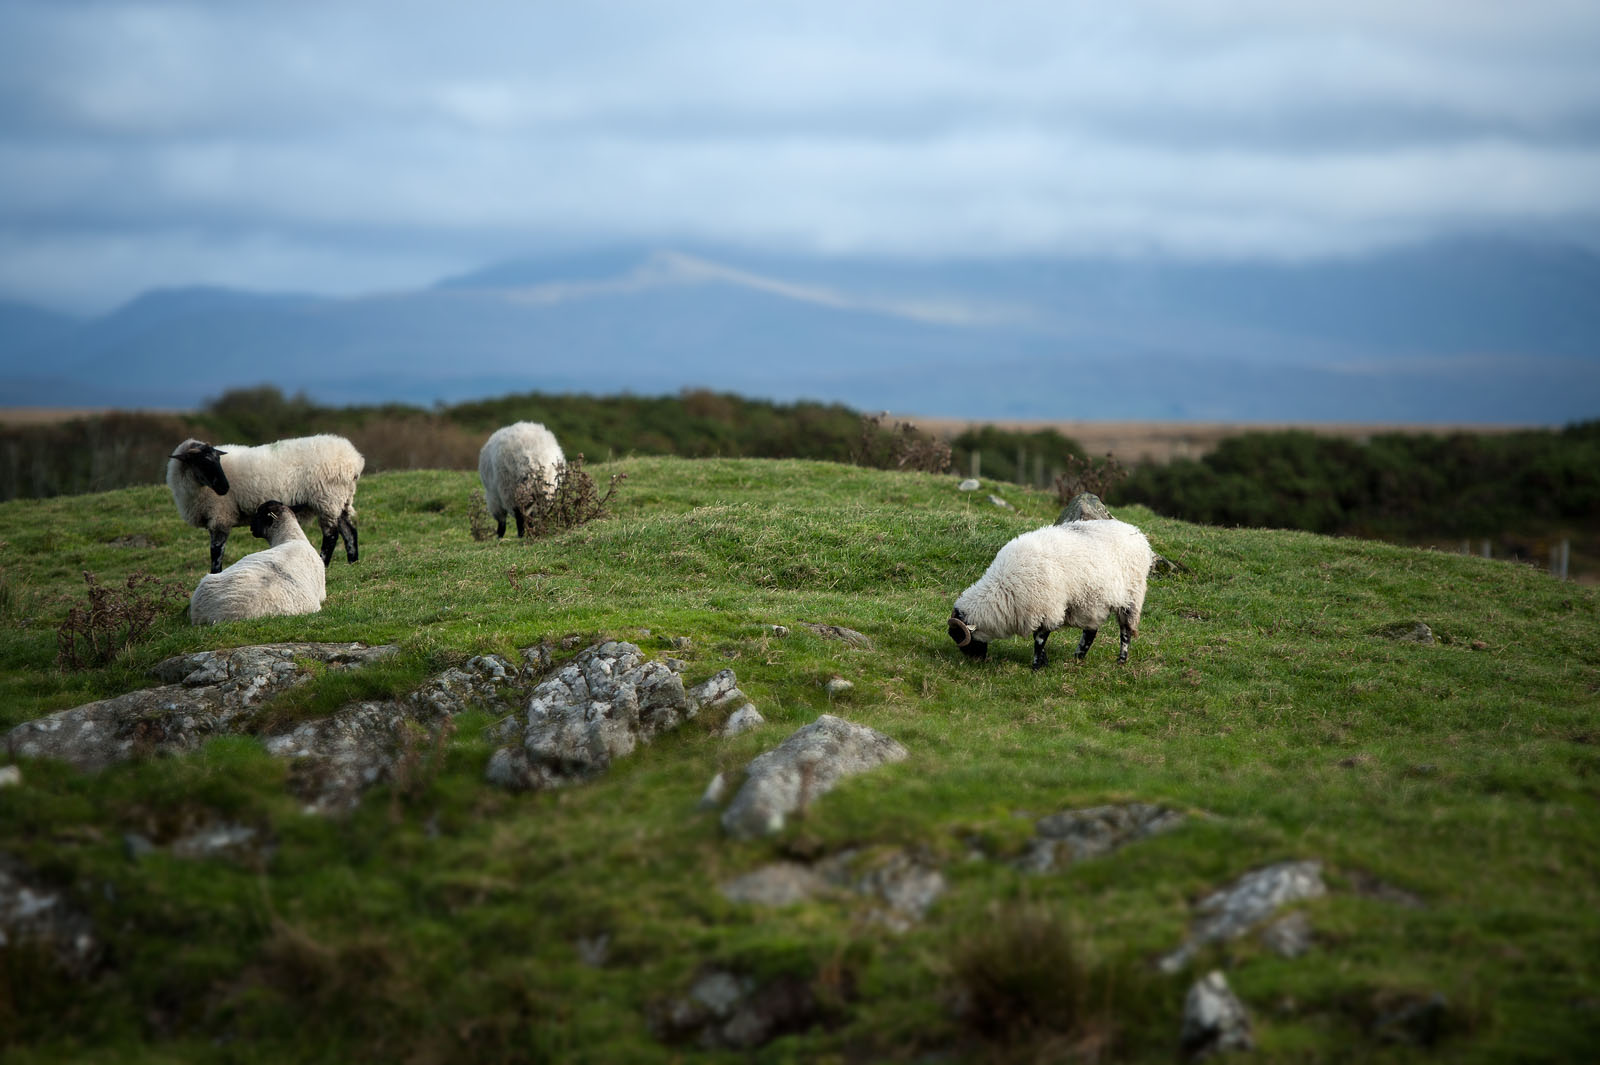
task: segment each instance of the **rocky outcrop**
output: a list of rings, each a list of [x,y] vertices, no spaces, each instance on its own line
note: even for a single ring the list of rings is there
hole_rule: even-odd
[[[1250,1019],[1244,1006],[1231,989],[1221,971],[1214,970],[1190,987],[1185,999],[1180,1030],[1180,1051],[1191,1061],[1199,1061],[1223,1052],[1253,1049],[1254,1043]]]
[[[1183,822],[1185,816],[1178,811],[1145,803],[1129,803],[1063,811],[1040,819],[1035,826],[1036,835],[1017,865],[1025,871],[1037,873],[1051,872],[1077,861],[1105,855],[1129,843],[1171,830]]]
[[[516,790],[556,787],[588,779],[606,771],[612,762],[706,710],[719,710],[748,703],[732,670],[723,670],[702,684],[686,689],[680,675],[661,663],[647,660],[639,648],[631,643],[609,642],[589,648],[535,688],[522,711],[501,723],[495,735],[503,744],[491,758],[485,774],[491,782]]]
[[[781,831],[788,816],[802,809],[833,788],[844,777],[908,758],[908,751],[896,741],[872,729],[826,714],[795,732],[778,747],[759,756],[747,765],[745,781],[721,817],[726,833],[745,840]]]
[[[21,862],[0,852],[0,952],[25,943],[43,949],[63,971],[76,976],[87,976],[99,963],[103,950],[88,916],[75,907],[62,892],[42,882]]]
[[[266,700],[311,678],[314,662],[330,670],[356,668],[395,652],[394,646],[369,647],[359,643],[285,643],[200,652],[164,660],[150,671],[163,684],[58,712],[11,728],[3,738],[3,745],[13,757],[54,758],[90,772],[141,755],[197,749],[209,737],[237,730],[238,724]]]
[[[1205,945],[1241,936],[1285,905],[1297,901],[1321,897],[1326,894],[1319,860],[1283,862],[1247,873],[1233,884],[1202,899],[1195,905],[1199,915],[1186,942],[1158,962],[1164,972],[1177,972]]]
[[[721,893],[731,901],[768,906],[783,906],[816,899],[869,900],[866,918],[899,933],[908,930],[947,889],[947,880],[937,866],[924,856],[899,848],[865,850],[851,848],[811,864],[791,861],[771,862],[720,886]]]
[[[793,976],[780,976],[761,982],[750,976],[723,968],[707,967],[697,974],[686,994],[660,1002],[652,1012],[651,1022],[657,1036],[671,1042],[693,1042],[707,1050],[751,1050],[784,1033],[804,1030],[822,1018],[824,1010],[809,981]]]

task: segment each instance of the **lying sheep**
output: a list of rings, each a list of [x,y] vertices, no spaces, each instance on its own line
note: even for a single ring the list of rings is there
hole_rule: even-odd
[[[269,500],[258,507],[249,524],[254,537],[268,540],[270,548],[246,555],[223,571],[203,576],[190,598],[190,620],[197,625],[267,616],[318,613],[325,596],[325,562],[314,550],[290,507],[278,500]]]
[[[1017,537],[1002,547],[982,577],[957,598],[947,625],[950,636],[967,656],[983,659],[990,640],[1032,632],[1034,643],[1033,670],[1046,666],[1045,644],[1049,633],[1064,626],[1083,629],[1075,655],[1082,660],[1095,638],[1098,628],[1109,616],[1116,615],[1120,630],[1119,664],[1127,661],[1130,641],[1137,635],[1148,575],[1154,556],[1143,534],[1136,527],[1117,520],[1094,520],[1047,526]]]
[[[261,503],[279,499],[299,513],[310,511],[317,516],[322,533],[321,557],[326,566],[341,535],[350,563],[359,558],[353,499],[365,459],[345,438],[327,434],[282,440],[261,446],[223,445],[220,449],[200,440],[188,439],[168,458],[167,479],[180,515],[188,523],[211,531],[210,572],[221,570],[223,553],[231,528],[250,523]]]
[[[522,421],[498,429],[489,437],[480,452],[479,470],[488,507],[497,524],[496,536],[501,538],[505,535],[507,513],[514,515],[519,538],[525,536],[527,516],[517,494],[526,481],[536,482],[547,499],[554,495],[558,468],[565,464],[564,455],[554,435],[540,423]]]

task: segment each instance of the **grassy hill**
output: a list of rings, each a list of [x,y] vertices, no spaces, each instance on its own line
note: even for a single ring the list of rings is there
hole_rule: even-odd
[[[103,972],[75,981],[23,948],[0,948],[0,1046],[9,1061],[674,1061],[703,1054],[656,1040],[646,1018],[708,965],[806,983],[827,1005],[822,1022],[746,1054],[704,1052],[705,1061],[1063,1060],[1073,1047],[1119,1060],[1171,1062],[1184,992],[1197,975],[1219,966],[1253,1013],[1264,1060],[1578,1060],[1600,1041],[1600,595],[1507,563],[1292,532],[1202,527],[1119,509],[1189,573],[1154,578],[1130,663],[1116,666],[1114,639],[1073,662],[1074,631],[1052,637],[1050,667],[1032,673],[1027,639],[995,644],[986,664],[964,660],[944,633],[950,603],[1011,536],[1054,519],[1054,496],[1006,488],[1015,513],[954,489],[955,479],[799,461],[632,459],[591,470],[628,473],[612,517],[540,542],[474,542],[467,529],[472,473],[427,471],[373,475],[359,489],[362,562],[334,561],[321,614],[193,630],[177,605],[112,667],[65,674],[55,669],[56,629],[89,569],[109,584],[138,569],[192,585],[205,570],[206,534],[179,522],[164,486],[0,505],[0,727],[152,682],[143,671],[166,656],[218,646],[288,640],[399,642],[400,657],[363,675],[329,675],[268,710],[277,715],[325,714],[348,700],[401,690],[466,657],[574,635],[633,640],[650,655],[687,658],[690,682],[729,666],[770,724],[730,740],[694,721],[581,787],[515,796],[483,783],[488,715],[464,714],[444,751],[343,819],[304,815],[283,787],[288,768],[248,737],[219,738],[198,753],[82,775],[53,764],[24,763],[22,786],[0,789],[0,845],[87,910],[110,951]],[[734,844],[695,802],[715,771],[731,772],[825,711],[879,729],[910,749],[908,761],[848,780],[772,841]],[[837,898],[772,910],[726,901],[717,885],[773,859],[829,856],[850,847],[912,847],[938,861],[951,886],[918,926],[896,935]],[[1184,939],[1196,899],[1264,863],[1320,858],[1331,894],[1303,905],[1317,936],[1310,954],[1288,961],[1248,937],[1206,950],[1187,972],[1167,977],[1150,963]],[[1182,828],[1045,876],[1011,867],[1040,815],[1134,799],[1190,812]],[[125,837],[218,818],[254,825],[273,845],[256,861],[132,855]],[[1386,1008],[1438,992],[1447,1005],[1431,1052],[1371,1034]],[[994,974],[1009,1038],[963,1013],[979,969]],[[872,637],[868,651],[815,635],[799,622],[842,624]],[[1385,630],[1418,620],[1432,627],[1437,644],[1398,643]],[[604,965],[582,962],[578,939],[609,936]],[[1076,1023],[1052,1006],[1076,970]],[[257,546],[236,529],[226,560]],[[823,686],[836,675],[855,686],[832,700]]]

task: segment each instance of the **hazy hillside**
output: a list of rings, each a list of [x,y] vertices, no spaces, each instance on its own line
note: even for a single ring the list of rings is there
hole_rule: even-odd
[[[446,401],[524,390],[659,393],[697,385],[778,399],[814,398],[859,406],[978,418],[1141,418],[1561,424],[1600,411],[1600,259],[1582,251],[1486,240],[1448,242],[1357,259],[1287,264],[1191,264],[1134,260],[1025,260],[910,262],[770,255],[720,248],[626,247],[509,261],[423,290],[341,300],[196,289],[150,293],[101,318],[77,324],[0,314],[0,383],[12,404],[189,407],[228,388],[267,381],[329,402]]]

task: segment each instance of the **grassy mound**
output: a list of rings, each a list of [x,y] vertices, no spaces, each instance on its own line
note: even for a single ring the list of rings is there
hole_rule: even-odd
[[[1114,640],[1073,662],[1074,631],[1052,637],[1050,667],[1032,673],[1028,639],[997,643],[985,664],[964,660],[944,633],[950,603],[1011,536],[1054,519],[1054,497],[1010,488],[1011,512],[942,478],[800,461],[633,459],[591,469],[629,474],[611,517],[541,541],[474,542],[469,531],[470,472],[376,474],[359,489],[362,562],[334,561],[321,614],[193,630],[178,605],[106,667],[58,671],[56,630],[90,570],[109,585],[137,570],[192,586],[206,570],[206,534],[179,522],[164,486],[0,505],[0,728],[151,682],[143,671],[166,656],[212,647],[285,640],[397,642],[404,653],[368,675],[326,675],[269,710],[301,717],[409,686],[472,655],[573,635],[633,640],[649,654],[687,658],[692,681],[728,666],[771,724],[729,740],[696,721],[579,788],[515,796],[483,784],[486,715],[465,714],[446,747],[426,752],[347,819],[306,816],[284,791],[286,767],[248,737],[218,738],[199,752],[84,776],[53,764],[24,763],[22,786],[0,790],[0,844],[89,915],[108,949],[91,979],[69,978],[26,947],[0,948],[0,1046],[9,1061],[659,1061],[748,1057],[662,1043],[651,1024],[710,967],[805,988],[817,1005],[805,1023],[751,1053],[759,1060],[912,1060],[953,1046],[955,1060],[1173,1060],[1183,992],[1198,973],[1220,965],[1255,1016],[1257,1041],[1273,1060],[1409,1060],[1424,1037],[1451,1060],[1575,1060],[1600,1037],[1600,595],[1508,563],[1291,532],[1200,527],[1119,509],[1188,573],[1154,578],[1130,663],[1117,667]],[[880,729],[910,749],[910,760],[845,782],[772,841],[734,845],[695,803],[714,772],[730,772],[825,711]],[[774,910],[726,901],[717,886],[768,861],[905,846],[941,864],[950,889],[911,931],[890,932],[850,899],[826,898]],[[1304,906],[1317,935],[1310,954],[1287,961],[1249,937],[1206,949],[1191,970],[1169,978],[1150,963],[1183,940],[1197,898],[1270,861],[1321,858],[1331,894]],[[1014,869],[1037,817],[1072,807],[1137,799],[1192,812],[1184,827],[1047,876]],[[252,826],[269,845],[241,858],[188,859],[128,845],[220,819]],[[1379,1023],[1437,992],[1446,1006],[1426,1033]],[[800,623],[840,624],[869,635],[871,650],[823,638]],[[1432,628],[1434,644],[1396,640],[1419,621]],[[237,529],[225,560],[259,547]],[[830,699],[825,683],[837,675],[854,686]],[[600,965],[579,947],[604,941]]]

